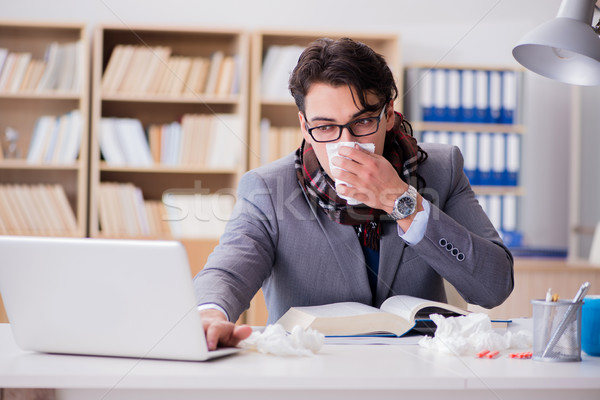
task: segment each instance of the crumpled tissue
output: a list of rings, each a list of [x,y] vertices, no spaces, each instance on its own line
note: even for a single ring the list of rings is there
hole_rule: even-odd
[[[305,330],[299,326],[295,326],[289,335],[282,326],[278,324],[273,325],[267,325],[263,332],[255,331],[246,339],[240,342],[240,347],[247,349],[254,350],[263,353],[267,353],[279,356],[309,356],[317,353],[321,348],[324,342],[324,335],[317,331],[310,329]]]
[[[335,143],[328,143],[326,146],[326,150],[328,155],[330,171],[334,169],[342,169],[338,167],[333,165],[331,161],[333,157],[338,156],[339,151],[340,147],[346,146],[349,147],[354,147],[354,145],[359,145],[359,147],[372,153],[375,151],[375,143],[343,142],[339,142]],[[338,193],[340,197],[346,200],[349,205],[354,205],[361,204],[361,202],[353,198],[346,196],[341,195]],[[337,184],[343,184],[351,187],[352,186],[341,180],[335,180],[335,186],[337,191]]]
[[[532,344],[532,333],[525,330],[515,332],[507,331],[501,334],[493,329],[488,315],[483,313],[473,313],[463,316],[447,317],[437,314],[429,315],[437,327],[434,337],[424,337],[419,341],[419,345],[426,348],[436,350],[443,353],[458,355],[474,354],[487,349],[500,351],[515,348],[529,348]]]

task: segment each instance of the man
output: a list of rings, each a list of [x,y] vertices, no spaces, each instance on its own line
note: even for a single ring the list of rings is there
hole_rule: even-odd
[[[251,334],[248,326],[235,327],[232,322],[247,308],[252,297],[262,285],[269,313],[269,323],[274,323],[289,307],[352,301],[378,306],[389,296],[404,294],[440,301],[446,300],[442,277],[448,280],[469,303],[492,307],[502,303],[513,289],[513,258],[478,203],[463,171],[462,157],[458,148],[442,145],[424,145],[420,148],[410,134],[410,126],[392,109],[397,92],[392,73],[382,57],[367,46],[348,39],[337,40],[321,39],[311,44],[302,54],[288,84],[299,110],[298,116],[304,140],[296,153],[245,174],[240,182],[236,207],[221,241],[194,282],[203,314],[209,347],[214,348],[217,344],[232,345]],[[354,146],[340,148],[339,155],[329,160],[327,144],[356,141]],[[359,144],[374,143],[374,153],[363,149]],[[354,199],[361,204],[352,205],[339,196]]]

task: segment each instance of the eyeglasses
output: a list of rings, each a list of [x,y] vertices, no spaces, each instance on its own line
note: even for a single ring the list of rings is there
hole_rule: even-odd
[[[384,106],[381,111],[380,115],[377,117],[370,117],[354,120],[344,125],[338,125],[334,124],[317,126],[309,129],[307,122],[306,127],[309,134],[316,142],[332,142],[338,140],[341,136],[344,128],[348,129],[351,135],[358,137],[371,135],[375,133],[379,128],[380,121],[384,114],[386,107]]]

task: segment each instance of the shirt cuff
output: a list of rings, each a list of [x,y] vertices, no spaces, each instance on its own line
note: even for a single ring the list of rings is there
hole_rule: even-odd
[[[398,235],[409,245],[415,245],[419,243],[424,236],[429,218],[430,210],[430,204],[426,199],[422,199],[423,210],[417,213],[410,226],[408,230],[405,233],[397,223],[398,231]]]
[[[216,304],[212,303],[206,303],[204,304],[198,305],[197,308],[198,311],[201,311],[209,309],[215,309],[220,311],[226,316],[227,320],[228,321],[229,321],[229,317],[227,312],[220,306]]]

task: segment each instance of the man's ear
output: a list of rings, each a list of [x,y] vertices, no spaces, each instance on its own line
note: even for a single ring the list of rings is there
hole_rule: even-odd
[[[306,119],[305,121],[304,114],[300,111],[299,110],[298,114],[300,125],[301,131],[304,139],[308,142],[311,140],[310,136],[308,133],[308,129],[306,123]]]

